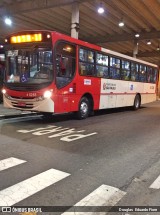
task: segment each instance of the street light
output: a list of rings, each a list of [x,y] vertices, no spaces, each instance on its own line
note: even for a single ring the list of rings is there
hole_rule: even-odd
[[[104,13],[104,9],[102,3],[100,3],[100,7],[99,5],[97,12],[98,11],[99,14],[103,14]]]
[[[121,27],[125,26],[124,25],[124,23],[123,18],[119,23],[118,25]]]
[[[10,17],[6,17],[4,20],[5,24],[11,26],[12,25],[12,21]]]

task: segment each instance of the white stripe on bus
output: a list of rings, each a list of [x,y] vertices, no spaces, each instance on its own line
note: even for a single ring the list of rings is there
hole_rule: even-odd
[[[54,169],[50,169],[46,171],[30,178],[16,184],[1,191],[0,192],[0,206],[11,206],[23,200],[32,195],[61,180],[69,176],[70,174]]]
[[[150,63],[136,58],[132,57],[129,56],[115,51],[110,50],[105,48],[101,48],[101,51],[106,53],[109,54],[116,56],[114,57],[119,57],[133,61],[139,63],[145,64],[151,66],[152,66],[158,69],[158,66],[155,64]]]
[[[13,157],[11,157],[0,161],[0,171],[13,167],[21,164],[27,162],[25,160],[21,160]]]

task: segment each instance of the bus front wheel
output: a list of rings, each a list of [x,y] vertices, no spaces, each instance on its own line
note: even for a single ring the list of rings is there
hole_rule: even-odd
[[[79,111],[78,109],[77,115],[78,119],[86,119],[88,117],[89,113],[90,106],[89,108],[90,104],[89,106],[89,101],[87,97],[82,97],[79,104]]]
[[[139,109],[141,104],[141,100],[139,95],[136,95],[135,100],[134,98],[134,103],[133,108],[134,110],[138,110]]]

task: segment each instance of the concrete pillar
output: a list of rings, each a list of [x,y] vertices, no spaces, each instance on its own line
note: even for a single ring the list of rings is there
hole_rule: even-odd
[[[72,13],[71,28],[71,37],[77,38],[78,40],[79,28],[79,4],[78,2],[74,2],[72,6]]]
[[[133,57],[137,58],[136,57],[136,56],[138,53],[138,44],[137,40],[134,40],[134,46],[133,53]]]

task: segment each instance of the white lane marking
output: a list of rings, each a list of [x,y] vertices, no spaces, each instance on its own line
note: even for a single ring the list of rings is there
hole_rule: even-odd
[[[11,157],[0,161],[0,171],[13,167],[21,164],[27,162],[25,160],[21,160],[13,157]]]
[[[54,169],[50,169],[46,171],[30,178],[16,184],[1,191],[0,192],[0,206],[11,206],[17,203],[34,194],[55,183],[69,176],[70,174]]]
[[[158,178],[151,184],[149,188],[158,189],[160,189],[160,176],[158,176]]]
[[[34,132],[37,131],[45,129],[54,128],[57,126],[49,126],[45,128],[38,128],[30,130],[17,130],[17,132],[24,133]]]
[[[39,136],[53,133],[55,133],[47,137],[49,138],[60,137],[60,139],[61,141],[70,142],[84,138],[97,134],[97,132],[92,133],[88,134],[81,134],[86,131],[84,130],[80,130],[78,131],[74,128],[64,128],[60,126],[59,127],[55,126],[49,126],[45,128],[38,128],[30,130],[17,130],[17,132],[22,133],[32,133],[32,135],[34,135]]]
[[[6,116],[4,115],[0,115],[0,117]]]
[[[90,136],[97,134],[97,132],[93,132],[95,133],[85,134],[75,134],[66,136],[61,138],[60,140],[64,141],[69,142],[84,138]]]
[[[117,188],[110,186],[106,185],[102,185],[99,187],[87,196],[73,206],[114,206],[126,193],[127,192],[122,191]],[[106,214],[106,212],[64,212],[63,215],[85,215],[100,214],[98,215]]]

